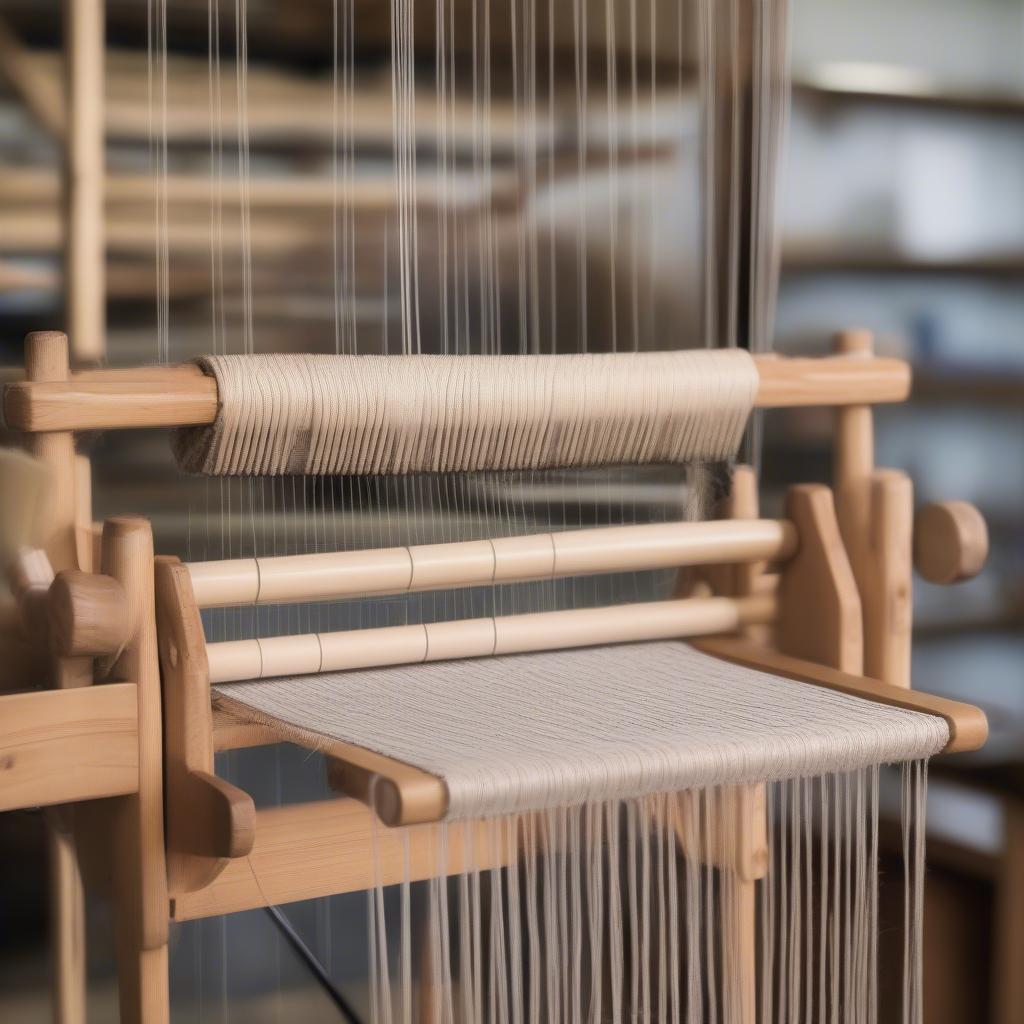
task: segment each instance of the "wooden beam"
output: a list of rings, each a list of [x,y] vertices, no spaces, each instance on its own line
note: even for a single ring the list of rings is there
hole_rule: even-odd
[[[789,656],[731,638],[709,637],[689,642],[698,650],[733,663],[891,706],[942,717],[949,727],[949,741],[942,753],[954,753],[979,749],[988,737],[987,718],[982,710],[972,705],[868,678]]]
[[[407,876],[404,868],[406,832],[377,825],[371,812],[359,802],[346,798],[257,811],[254,846],[249,856],[232,860],[209,886],[197,892],[178,894],[171,902],[171,917],[178,921],[191,920],[262,907],[370,889],[376,884],[390,885],[404,880],[417,881],[438,875],[438,832],[435,826],[420,826],[408,831],[409,867]],[[448,824],[448,860],[443,873],[455,874],[472,864],[483,871],[503,863],[504,845],[497,851],[492,847],[490,823]]]
[[[137,689],[133,682],[108,685],[5,695],[0,698],[0,811],[81,801],[135,793],[138,789],[139,769]]]
[[[95,430],[200,425],[214,422],[218,408],[217,384],[194,367],[149,368],[139,371],[93,372],[54,382],[16,382],[5,388],[4,411],[9,427],[26,432]],[[908,364],[899,359],[779,358],[754,357],[761,379],[755,406],[762,408],[810,406],[844,406],[852,404],[900,402],[909,395],[911,376]]]

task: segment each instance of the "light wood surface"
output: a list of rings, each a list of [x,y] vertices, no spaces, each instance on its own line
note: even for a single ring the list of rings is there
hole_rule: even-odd
[[[239,789],[214,778],[214,742],[206,643],[187,569],[175,558],[158,558],[155,567],[156,601],[161,665],[163,673],[168,886],[172,897],[203,888],[224,868],[228,858],[247,853],[252,844],[252,824],[255,812],[251,798]]]
[[[206,649],[210,682],[220,684],[281,675],[293,675],[486,656],[732,632],[749,623],[771,621],[776,613],[773,595],[758,595],[741,599],[720,597],[673,600],[405,626],[212,643]]]
[[[113,891],[121,1018],[125,1022],[143,1021],[158,1024],[168,1018],[168,982],[166,964],[168,934],[166,870],[164,852],[163,762],[161,695],[155,617],[152,533],[148,521],[140,517],[115,517],[104,521],[101,571],[118,581],[125,593],[131,638],[109,670],[111,679],[133,678],[137,683],[139,781],[138,794],[122,801],[116,809],[110,843],[116,882]]]
[[[82,882],[69,815],[58,820],[56,811],[48,816],[51,854],[55,859],[51,866],[51,912],[54,1006],[58,1024],[80,1024],[85,1019],[84,926]],[[78,498],[78,473],[73,432],[62,431],[32,434],[25,439],[27,449],[49,467],[53,480],[48,521],[44,525],[45,547],[54,570],[79,569],[77,536]],[[25,374],[28,382],[62,384],[70,374],[68,339],[62,332],[46,331],[30,333],[25,340]],[[50,659],[50,682],[61,688],[83,687],[92,683],[92,661],[87,658]],[[62,833],[58,836],[51,834],[57,827]]]
[[[448,792],[442,780],[420,769],[358,746],[289,727],[275,721],[262,721],[244,708],[232,706],[221,698],[216,700],[213,713],[213,742],[216,750],[245,748],[285,742],[299,745],[323,754],[328,760],[328,780],[334,791],[358,800],[375,810],[382,822],[390,827],[439,822],[447,814]]]
[[[124,373],[114,380],[97,376],[76,376],[75,380],[49,383],[17,382],[6,386],[4,410],[9,426],[28,432],[63,430],[91,430],[196,425],[214,422],[217,412],[217,390],[214,381],[198,373],[183,373],[177,368],[167,368],[166,384],[154,368],[146,371],[145,377],[134,380]],[[761,380],[755,405],[760,408],[807,406],[830,406],[903,401],[910,391],[910,370],[905,361],[883,358],[852,360],[837,358],[755,358]]]
[[[189,920],[373,888],[375,883],[394,884],[403,880],[404,839],[402,830],[375,825],[373,813],[356,800],[338,799],[257,811],[254,846],[249,856],[231,861],[211,884],[198,892],[178,894],[172,902],[172,917],[176,920]],[[496,862],[486,823],[448,824],[448,865],[437,864],[437,832],[433,826],[418,826],[409,831],[411,882],[443,873],[454,874],[468,866],[464,859],[467,845],[471,850],[475,867],[485,871]]]
[[[950,737],[943,753],[952,753],[976,750],[984,744],[988,734],[987,717],[979,708],[961,702],[898,686],[790,656],[732,638],[707,637],[690,642],[699,650],[739,665],[845,693],[888,705],[935,715],[943,718],[949,727]]]
[[[796,530],[790,522],[754,519],[743,521],[683,522],[574,530],[521,537],[381,549],[186,563],[199,608],[331,599],[466,586],[497,581],[504,582],[761,559],[783,560],[791,556],[797,547]]]
[[[50,468],[53,481],[50,505],[51,515],[43,533],[47,538],[45,546],[55,571],[70,568],[79,568],[75,533],[77,505],[76,490],[77,475],[73,433],[55,426],[42,433],[33,433],[26,440],[28,450]],[[27,382],[38,382],[46,386],[65,386],[69,372],[68,338],[61,332],[47,331],[28,334],[25,347]]]
[[[834,442],[836,507],[840,530],[860,596],[863,620],[864,673],[895,685],[910,686],[912,611],[911,524],[914,491],[907,475],[895,470],[875,469],[873,411],[869,404],[857,404],[837,409]],[[868,330],[854,329],[840,333],[835,340],[836,357],[861,366],[873,360],[874,338]]]
[[[947,585],[973,578],[982,570],[988,557],[989,547],[988,531],[984,518],[974,505],[963,501],[947,501],[925,505],[914,515],[913,532],[913,548],[914,566],[924,579],[933,583]]]
[[[137,695],[134,683],[116,685],[10,694],[0,697],[0,811],[116,796],[135,792],[138,786]]]
[[[869,507],[869,529],[864,568],[859,581],[864,623],[864,673],[893,685],[910,687],[911,682],[912,616],[912,546],[913,488],[910,478],[900,470],[878,469],[871,474],[868,485]]]
[[[48,591],[47,605],[50,643],[57,656],[103,656],[118,655],[129,641],[132,625],[124,589],[118,580],[104,574],[65,570],[56,576]]]
[[[66,119],[64,157],[65,272],[64,277],[67,324],[76,363],[97,362],[106,351],[105,309],[104,166],[105,143],[104,104],[105,0],[64,0],[65,59],[64,68]]]
[[[217,409],[217,390],[215,381],[197,370],[195,374],[171,373],[165,382],[153,379],[154,371],[147,372],[147,379],[135,381],[122,377],[113,381],[78,379],[47,384],[41,392],[30,382],[13,383],[5,388],[4,414],[9,427],[35,434],[42,431],[69,430],[73,431],[197,425],[213,422]]]
[[[824,485],[800,485],[788,489],[786,501],[786,515],[797,527],[800,542],[797,554],[782,567],[778,592],[777,642],[780,650],[787,654],[856,674],[863,669],[863,639],[860,596],[840,535],[832,492]]]
[[[759,784],[721,787],[716,809],[715,821],[700,812],[700,795],[692,790],[678,793],[679,808],[674,824],[680,848],[685,855],[722,869],[729,869],[742,881],[756,881],[766,876],[769,856],[765,787]],[[705,834],[705,824],[710,825],[710,834]]]
[[[57,1024],[86,1024],[86,962],[84,889],[73,829],[72,807],[54,807],[47,814],[48,873],[50,892],[50,946],[53,969],[51,985],[53,1021]]]

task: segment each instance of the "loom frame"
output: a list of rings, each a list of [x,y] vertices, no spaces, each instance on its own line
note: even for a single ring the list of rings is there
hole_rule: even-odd
[[[114,899],[123,1021],[167,1020],[167,922],[366,887],[370,810],[348,798],[256,813],[248,795],[212,774],[213,751],[286,739],[259,723],[218,719],[210,705],[207,651],[189,570],[176,560],[154,558],[150,525],[140,518],[110,518],[100,534],[92,524],[88,459],[75,455],[75,432],[208,423],[216,411],[216,388],[192,366],[70,372],[66,336],[44,331],[26,339],[27,381],[7,388],[4,405],[10,425],[25,432],[27,446],[54,470],[57,486],[48,554],[63,588],[62,614],[49,584],[27,589],[23,611],[34,605],[35,642],[51,654],[58,692],[29,704],[23,695],[0,696],[0,721],[29,719],[29,739],[0,730],[0,753],[19,743],[16,770],[30,777],[34,756],[47,768],[32,785],[0,807],[55,804],[72,867]],[[836,357],[813,360],[758,357],[759,407],[835,405],[836,499],[824,485],[791,488],[780,536],[795,531],[799,543],[703,565],[698,588],[716,597],[683,595],[685,601],[767,602],[774,613],[734,618],[728,627],[747,639],[700,639],[697,645],[719,657],[942,716],[951,724],[950,750],[972,749],[984,742],[987,726],[980,710],[909,690],[909,621],[912,497],[906,476],[872,467],[871,404],[905,399],[911,375],[905,362],[874,358],[863,331],[841,336]],[[717,851],[744,882],[729,929],[742,938],[738,983],[747,1020],[753,1012],[754,891],[767,855],[763,830],[763,786],[736,787],[736,812],[744,823],[742,849]],[[438,793],[429,776],[365,751],[334,750],[330,778],[340,791],[366,799],[371,775],[383,775],[398,791]],[[942,572],[948,578],[968,577],[983,547],[976,514],[941,517],[944,544],[952,540],[957,554]],[[83,767],[81,739],[98,744],[114,732],[127,750],[116,780],[83,772],[78,792],[52,782]],[[758,520],[756,482],[751,472],[738,467],[725,519]],[[81,622],[128,621],[127,637],[83,635]],[[921,552],[935,552],[935,528],[926,524],[914,542]],[[771,626],[779,653],[750,645]],[[322,858],[328,839],[350,856]],[[765,558],[782,561],[777,579],[766,572]],[[424,849],[416,870],[434,872]],[[257,882],[250,856],[262,856]],[[72,722],[77,745],[66,736]]]

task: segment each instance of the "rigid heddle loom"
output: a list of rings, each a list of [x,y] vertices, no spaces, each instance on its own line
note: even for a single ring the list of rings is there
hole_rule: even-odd
[[[210,3],[210,316],[201,329],[179,329],[170,300],[167,2],[150,7],[158,270],[155,366],[71,368],[67,337],[55,331],[28,335],[25,380],[5,389],[5,417],[53,479],[39,538],[4,566],[16,601],[6,632],[46,655],[51,688],[0,696],[0,809],[49,806],[53,845],[73,879],[57,914],[74,919],[77,877],[112,903],[122,1021],[166,1021],[176,998],[184,1019],[229,1018],[229,915],[319,900],[324,949],[302,952],[330,987],[330,948],[358,934],[366,965],[359,1011],[338,995],[340,1018],[433,1023],[880,1021],[879,863],[887,851],[903,862],[899,1016],[921,1022],[925,808],[929,758],[981,746],[988,728],[981,710],[910,688],[911,569],[948,584],[977,573],[987,553],[983,521],[961,501],[914,509],[909,478],[873,465],[872,406],[908,397],[910,367],[876,354],[865,331],[840,334],[833,356],[790,359],[770,352],[776,257],[773,192],[785,110],[784,2],[394,0],[369,52],[387,74],[370,133],[357,99],[380,85],[358,52],[361,4],[333,5],[329,245],[315,250],[333,310],[326,336],[260,314],[262,262],[254,242],[245,0],[233,12],[236,111],[226,118],[219,4]],[[186,536],[155,554],[162,513],[93,520],[87,438],[149,431],[168,433]],[[790,486],[780,517],[761,517],[754,469],[762,410],[832,409],[833,483]],[[272,800],[247,791],[241,757],[278,758],[282,743],[297,747],[322,778],[318,799],[285,800],[278,760]],[[195,954],[198,996],[182,999],[168,982],[171,924]],[[365,892],[365,917],[337,934],[328,899]],[[82,984],[80,957],[60,951],[56,976],[62,999]],[[380,158],[382,116],[389,179],[383,196],[360,191]],[[225,194],[238,185],[238,253],[226,243]],[[899,795],[897,839],[887,832],[886,779]],[[237,183],[225,171],[227,130],[237,130]],[[219,921],[217,942],[193,929]]]
[[[102,530],[97,573],[39,571],[38,559],[21,558],[21,605],[72,677],[96,657],[109,678],[130,681],[51,693],[54,736],[41,740],[33,771],[5,801],[61,802],[139,786],[135,826],[109,854],[129,922],[151,911],[178,921],[368,888],[374,1019],[811,1019],[872,1019],[876,1010],[879,765],[902,763],[907,870],[905,1014],[919,1014],[923,805],[928,757],[981,744],[987,731],[981,711],[862,675],[864,660],[901,640],[871,623],[891,623],[905,587],[886,587],[877,619],[866,616],[829,488],[815,484],[791,489],[784,520],[756,519],[752,475],[737,468],[729,497],[732,518],[582,528],[473,540],[194,562],[157,558],[145,520],[111,519]],[[450,374],[450,389],[408,387],[399,396],[375,358],[340,357],[311,379],[308,360],[239,357],[227,365],[275,370],[254,387],[231,390],[230,374],[187,367],[87,372],[10,386],[7,417],[47,445],[78,430],[183,424],[174,446],[186,465],[198,458],[243,473],[297,463],[378,469],[402,438],[451,438],[409,450],[404,470],[522,466],[527,458],[564,468],[612,457],[718,459],[738,444],[751,406],[843,402],[844,414],[906,393],[906,366],[882,359],[760,360],[738,352],[635,356],[629,372],[608,374],[616,356],[554,357],[547,369],[550,400],[564,371],[602,388],[618,419],[614,446],[595,407],[540,402],[503,356],[423,370]],[[631,601],[464,617],[210,641],[201,611],[410,594],[662,570],[668,591]],[[286,741],[324,754],[332,787],[345,798],[255,811],[251,798],[213,773],[213,752]],[[926,515],[917,560],[936,579],[934,550],[956,551],[961,576],[974,570],[965,517]],[[147,1021],[165,1003],[151,964],[163,946],[146,946],[137,923],[124,925],[139,947],[121,985]],[[909,492],[897,474],[871,474],[876,532]],[[909,574],[909,544],[898,535],[869,553],[876,572]],[[66,358],[66,339],[56,334],[29,337],[29,367]],[[78,708],[74,751],[67,750],[65,701],[85,693],[105,700]],[[417,881],[430,887],[424,919],[412,924],[409,892]],[[141,814],[144,783],[167,825]],[[86,847],[99,841],[82,823],[98,813],[96,803],[77,814]],[[382,893],[393,885],[402,892],[395,920]],[[314,379],[319,399],[290,400]],[[659,395],[695,395],[681,406],[653,400]],[[76,532],[73,506],[63,531]]]

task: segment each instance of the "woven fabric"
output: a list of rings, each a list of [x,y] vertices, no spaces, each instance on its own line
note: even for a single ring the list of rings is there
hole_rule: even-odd
[[[354,743],[442,777],[449,788],[449,819],[473,818],[714,785],[815,776],[932,756],[948,743],[948,725],[938,717],[891,707],[734,665],[703,654],[681,642],[657,642],[227,684],[215,688],[215,700],[223,710],[271,719],[302,742],[319,737]]]
[[[199,363],[218,383],[219,413],[213,425],[178,431],[173,450],[183,470],[212,475],[395,474],[681,462],[722,459],[736,453],[757,392],[758,372],[747,352],[702,350],[658,353],[515,356],[236,355],[203,357]]]

